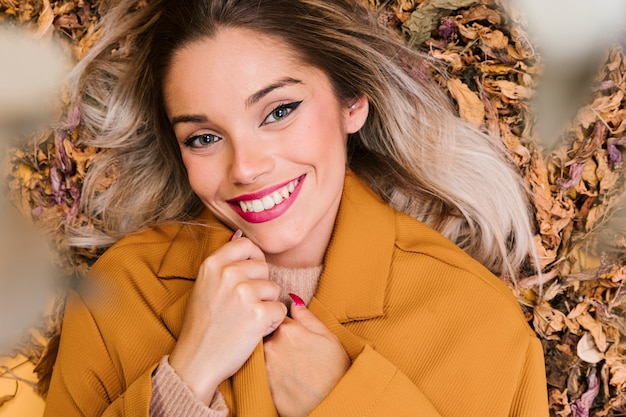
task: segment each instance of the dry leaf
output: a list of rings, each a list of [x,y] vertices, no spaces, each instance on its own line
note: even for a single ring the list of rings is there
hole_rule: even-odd
[[[478,3],[480,0],[425,0],[418,9],[411,13],[410,17],[402,26],[404,31],[408,32],[410,39],[408,42],[410,46],[419,45],[425,41],[431,36],[431,32],[437,28],[441,18],[448,15],[451,11]]]
[[[519,85],[511,81],[505,80],[496,80],[489,83],[491,85],[496,89],[502,92],[504,96],[512,100],[524,100],[529,99],[533,96],[533,92],[530,88]]]
[[[601,97],[595,100],[592,105],[593,110],[601,115],[607,113],[618,110],[621,104],[624,99],[624,92],[620,90],[614,95]]]
[[[463,119],[469,122],[474,127],[479,128],[484,123],[485,115],[485,109],[483,103],[476,93],[470,90],[468,86],[458,79],[451,79],[448,83],[448,87],[451,94],[458,104],[460,116]]]
[[[42,37],[52,29],[53,25],[54,17],[55,17],[52,9],[49,0],[43,0],[43,10],[39,16],[37,23],[38,28],[37,30],[36,37]]]
[[[604,354],[598,350],[593,340],[593,338],[587,331],[585,333],[578,343],[577,346],[577,354],[579,358],[588,363],[595,364],[603,360],[604,360]]]
[[[602,324],[588,313],[585,313],[581,315],[576,317],[576,321],[584,328],[588,330],[592,337],[597,348],[602,352],[606,351],[607,347],[607,341],[605,332],[603,331]]]

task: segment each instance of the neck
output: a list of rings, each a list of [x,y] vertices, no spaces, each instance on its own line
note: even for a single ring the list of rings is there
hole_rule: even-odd
[[[265,253],[266,261],[271,264],[279,267],[290,268],[303,268],[316,267],[322,265],[327,247],[332,233],[332,228],[325,239],[316,239],[304,242],[296,248],[292,250],[283,252],[277,254]]]

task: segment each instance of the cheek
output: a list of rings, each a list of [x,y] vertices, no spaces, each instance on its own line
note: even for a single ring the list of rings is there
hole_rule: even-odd
[[[222,171],[209,162],[202,159],[191,156],[183,157],[183,162],[187,171],[188,179],[190,185],[193,191],[203,200],[210,199],[214,196],[219,188],[222,176],[221,173]]]
[[[317,117],[311,119],[306,129],[300,136],[302,138],[296,151],[302,156],[310,158],[315,156],[324,160],[330,160],[345,159],[346,155],[347,135],[339,119],[335,118],[329,118],[327,114],[318,114]]]

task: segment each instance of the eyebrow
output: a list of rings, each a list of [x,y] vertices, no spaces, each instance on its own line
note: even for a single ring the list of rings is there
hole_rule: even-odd
[[[250,107],[255,104],[268,94],[275,90],[289,85],[298,84],[302,84],[302,81],[290,77],[286,77],[259,90],[246,99],[246,107]],[[174,117],[171,121],[171,125],[174,126],[179,123],[206,123],[208,120],[206,116],[199,114],[194,115],[183,115]]]
[[[292,78],[286,77],[260,90],[249,97],[246,101],[246,107],[250,107],[256,103],[268,94],[274,90],[280,88],[284,87],[288,85],[297,84],[301,84],[302,81]]]
[[[171,125],[173,126],[179,123],[206,123],[208,120],[205,116],[201,115],[181,115],[183,116],[178,116],[173,118],[171,121]]]

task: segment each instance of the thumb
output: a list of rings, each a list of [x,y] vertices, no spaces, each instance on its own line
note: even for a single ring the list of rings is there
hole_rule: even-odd
[[[291,293],[289,295],[293,301],[290,308],[290,312],[291,318],[299,323],[308,330],[315,333],[322,334],[330,332],[326,326],[308,309],[300,297]]]

